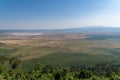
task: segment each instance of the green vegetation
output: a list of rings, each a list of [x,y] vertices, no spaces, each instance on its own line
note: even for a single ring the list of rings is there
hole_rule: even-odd
[[[0,55],[8,55],[15,52],[17,49],[8,49],[0,48]]]
[[[46,64],[50,64],[55,65],[55,64],[68,65],[77,65],[75,64],[80,65],[82,65],[91,66],[95,64],[95,63],[104,62],[110,62],[114,60],[115,59],[118,59],[120,57],[117,58],[117,56],[112,57],[114,56],[104,55],[95,55],[91,54],[77,53],[64,53],[60,52],[62,53],[59,52],[58,53],[54,53],[43,57],[38,59],[40,60],[39,61],[42,63]]]
[[[25,69],[21,69],[19,68],[20,66],[20,60],[16,58],[7,58],[3,56],[0,56],[0,60],[1,58],[2,62],[0,62],[0,79],[3,80],[120,80],[120,70],[119,65],[114,65],[111,63],[112,64],[103,63],[95,64],[94,67],[89,67],[87,68],[79,66],[76,67],[74,66],[65,67],[57,65],[57,66],[48,65],[44,65],[39,63],[34,64],[30,69],[29,71],[23,70]],[[8,62],[7,64],[5,63]]]

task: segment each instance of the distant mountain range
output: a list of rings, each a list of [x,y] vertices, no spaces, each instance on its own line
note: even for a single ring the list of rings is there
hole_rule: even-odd
[[[106,27],[83,27],[81,28],[74,28],[64,29],[60,29],[46,30],[0,30],[0,34],[15,34],[13,35],[17,34],[15,35],[22,34],[20,35],[24,34],[22,35],[26,34],[31,35],[29,34],[39,35],[45,33],[120,33],[120,28]]]

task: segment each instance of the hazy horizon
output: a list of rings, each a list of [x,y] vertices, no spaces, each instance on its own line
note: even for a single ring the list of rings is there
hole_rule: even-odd
[[[74,28],[89,27],[93,26],[94,27],[104,26],[105,27],[120,27],[120,22],[119,24],[120,18],[120,10],[119,12],[120,4],[119,6],[120,1],[118,0],[0,0],[0,30],[18,29],[22,30],[27,29],[40,29],[38,30],[45,29],[49,30],[52,29],[63,29]]]
[[[33,30],[38,31],[45,31],[43,30],[47,31],[51,30],[49,31],[54,30],[66,30],[79,29],[120,29],[120,27],[116,27],[108,26],[82,26],[80,27],[72,27],[68,28],[70,27],[66,28],[67,27],[63,28],[51,28],[43,29],[45,28],[41,29],[37,29],[25,28],[16,28],[12,29],[14,28],[9,29],[11,28],[5,29],[0,29],[0,31],[5,30],[9,30],[7,31],[12,30],[16,30],[14,31],[19,30],[17,31],[21,30],[26,31],[28,30],[29,32],[29,30],[33,31],[31,30],[35,31]]]

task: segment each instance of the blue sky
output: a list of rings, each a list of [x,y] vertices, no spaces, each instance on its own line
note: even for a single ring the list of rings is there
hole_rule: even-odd
[[[120,27],[120,4],[120,0],[0,0],[0,29],[50,29],[69,28],[74,28],[88,26],[107,26],[116,27]]]

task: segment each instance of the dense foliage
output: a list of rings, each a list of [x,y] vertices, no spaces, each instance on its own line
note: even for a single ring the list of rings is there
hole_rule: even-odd
[[[93,67],[89,67],[89,68],[75,66],[65,67],[59,66],[45,65],[38,63],[37,64],[32,66],[30,70],[26,70],[22,69],[19,68],[19,65],[21,61],[19,59],[15,58],[9,58],[9,59],[3,56],[0,56],[0,80],[120,80],[120,69],[118,64],[116,65],[112,65],[112,64],[108,66],[108,64],[106,63],[101,63],[97,64]]]

